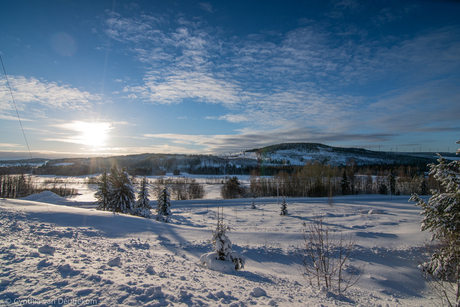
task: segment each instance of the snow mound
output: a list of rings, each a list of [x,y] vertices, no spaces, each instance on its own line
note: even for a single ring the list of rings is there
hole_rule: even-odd
[[[24,200],[40,202],[54,204],[58,204],[56,205],[67,203],[66,199],[50,191],[45,191],[38,194],[34,194],[21,199]]]
[[[200,258],[200,263],[212,270],[217,271],[228,274],[234,273],[235,271],[235,265],[233,262],[220,260],[218,259],[219,255],[215,252],[211,252],[209,253],[203,254]]]
[[[368,214],[382,214],[385,212],[382,210],[376,209],[372,209],[368,211]]]
[[[255,287],[250,293],[251,296],[256,297],[267,296],[267,294],[265,290],[259,287]]]

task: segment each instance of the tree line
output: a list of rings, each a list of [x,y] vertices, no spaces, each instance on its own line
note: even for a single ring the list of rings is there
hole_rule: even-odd
[[[46,191],[50,191],[60,196],[65,197],[76,195],[78,192],[76,189],[65,186],[57,186],[57,181],[52,181],[53,185],[50,187],[47,186],[46,181],[42,186],[38,186],[33,180],[33,176],[29,175],[21,174],[17,175],[13,174],[5,174],[0,176],[0,198],[21,198],[26,197],[30,195],[40,193]]]
[[[227,179],[221,191],[221,197],[226,198],[249,197],[272,197],[276,196],[293,197],[324,197],[341,195],[374,194],[410,195],[414,193],[425,195],[430,194],[430,189],[437,189],[437,182],[431,177],[425,177],[423,172],[419,172],[418,168],[401,166],[395,169],[381,169],[375,172],[369,168],[360,170],[356,164],[351,160],[342,168],[325,165],[315,162],[308,162],[302,167],[291,173],[280,171],[271,177],[261,176],[258,170],[253,170],[250,175],[249,186],[245,187],[238,181],[237,177],[231,177]]]

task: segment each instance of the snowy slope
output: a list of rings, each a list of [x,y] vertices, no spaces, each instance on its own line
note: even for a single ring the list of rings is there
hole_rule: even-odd
[[[91,209],[65,205],[55,197],[48,200],[62,205],[26,200],[0,200],[0,301],[7,305],[15,300],[35,300],[31,306],[48,303],[56,306],[67,305],[132,306],[242,306],[261,305],[286,306],[432,306],[428,289],[417,268],[419,249],[430,235],[420,232],[420,210],[407,201],[407,197],[394,197],[392,202],[385,196],[335,197],[333,207],[327,206],[327,199],[317,198],[287,199],[289,215],[281,218],[276,198],[256,198],[256,209],[250,209],[253,199],[173,201],[171,207],[173,215],[172,223],[168,224],[142,218],[98,211]],[[315,214],[323,214],[332,228],[356,236],[357,252],[352,257],[353,262],[366,264],[364,273],[357,285],[342,296],[310,287],[299,273],[299,262],[295,254],[296,247],[302,242],[300,234],[304,222],[308,223]],[[232,274],[225,274],[203,268],[197,259],[210,250],[211,229],[216,223],[216,211],[219,206],[224,207],[225,221],[231,230],[228,234],[235,250],[247,257],[245,270]]]
[[[266,165],[277,165],[289,163],[291,165],[303,165],[308,161],[317,161],[322,164],[329,164],[334,166],[345,165],[349,159],[354,159],[358,165],[376,164],[380,163],[384,164],[401,163],[411,163],[418,159],[427,159],[427,155],[421,155],[416,157],[400,153],[393,153],[367,150],[359,148],[348,148],[334,147],[322,144],[314,143],[284,143],[251,150],[234,154],[229,157],[235,160],[242,159],[249,159],[256,160]]]

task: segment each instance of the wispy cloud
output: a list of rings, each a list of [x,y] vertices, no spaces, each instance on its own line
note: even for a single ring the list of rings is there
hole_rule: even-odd
[[[12,115],[10,115],[0,114],[0,119],[5,120],[9,120],[18,121],[18,118],[16,114],[16,116]],[[20,117],[21,121],[33,121],[33,120],[25,118]],[[3,112],[7,110],[7,108],[5,108],[2,110]]]
[[[9,81],[14,98],[19,108],[23,110],[26,105],[37,103],[44,107],[72,110],[85,110],[92,106],[93,102],[105,101],[102,96],[89,93],[67,85],[61,85],[55,82],[48,82],[44,80],[39,80],[35,78],[26,78],[22,76],[8,76]],[[13,109],[10,92],[5,80],[0,80],[0,111],[9,111]]]
[[[210,74],[206,74],[199,72],[193,72],[177,71],[177,73],[164,77],[153,75],[149,75],[144,78],[145,85],[141,86],[126,86],[122,91],[130,94],[129,98],[136,99],[141,99],[152,102],[159,103],[179,103],[188,98],[194,98],[202,101],[211,103],[234,104],[242,101],[238,96],[240,92],[238,86],[223,80],[219,80],[215,78]]]
[[[202,2],[200,3],[199,4],[200,8],[205,11],[209,13],[213,13],[213,8],[211,4],[206,2]]]
[[[23,148],[24,146],[22,145],[10,143],[0,143],[0,147],[3,148]]]
[[[181,17],[174,20],[152,16],[151,20],[144,15],[137,18],[125,18],[120,15],[112,15],[107,21],[107,34],[113,38],[130,44],[129,49],[144,66],[145,72],[142,83],[125,85],[123,92],[128,98],[163,104],[181,103],[190,99],[200,102],[223,104],[230,111],[226,114],[206,118],[241,124],[240,136],[186,136],[182,138],[168,136],[175,142],[185,142],[192,138],[194,143],[212,150],[221,150],[244,144],[268,144],[285,140],[296,141],[339,141],[343,138],[365,142],[387,139],[394,135],[397,126],[414,132],[427,128],[422,119],[430,114],[437,129],[451,125],[442,122],[459,113],[456,107],[460,86],[449,78],[449,84],[433,81],[457,73],[460,68],[460,27],[453,26],[422,32],[412,37],[392,37],[385,41],[362,40],[368,32],[350,24],[338,29],[322,24],[307,23],[286,33],[254,33],[244,37],[226,36],[221,29],[213,28],[204,22],[191,21]],[[381,18],[380,22],[389,22],[391,18],[405,18],[412,8],[403,8],[398,11],[380,11],[374,18]],[[374,90],[372,95],[357,93],[344,94],[354,87],[371,88],[379,86],[384,79],[390,89]],[[355,12],[362,8],[357,1],[335,2],[334,10],[344,9]],[[433,100],[439,106],[446,106],[443,110],[434,107]],[[405,112],[410,112],[412,119],[406,120]],[[405,125],[397,125],[394,121],[402,121]],[[386,113],[375,112],[379,108]],[[302,135],[293,137],[294,132]]]

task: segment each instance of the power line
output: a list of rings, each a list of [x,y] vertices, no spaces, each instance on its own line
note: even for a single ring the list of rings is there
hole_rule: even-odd
[[[20,124],[21,130],[22,130],[26,145],[31,159],[33,159],[29,146],[24,129],[19,114],[13,95],[8,78],[2,59],[1,55],[0,54],[0,59],[6,80],[12,99],[16,112]]]

